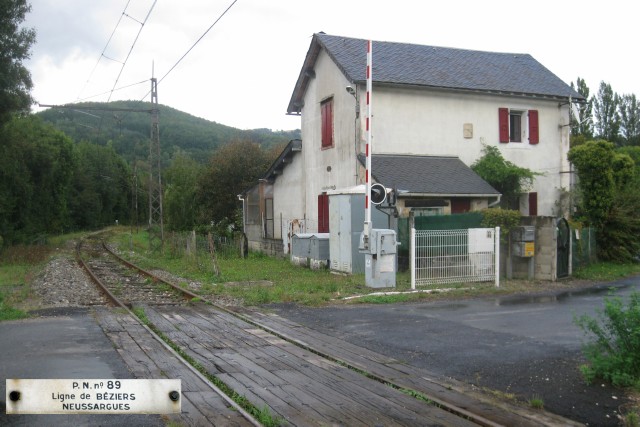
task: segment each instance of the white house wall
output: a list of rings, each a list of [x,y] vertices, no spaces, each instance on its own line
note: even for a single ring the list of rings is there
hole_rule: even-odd
[[[274,231],[274,238],[283,240],[285,247],[289,241],[286,231],[291,223],[294,223],[294,231],[299,231],[299,227],[305,227],[304,221],[305,215],[305,207],[302,203],[304,194],[305,176],[303,165],[302,153],[294,153],[291,157],[291,163],[287,164],[282,170],[282,174],[278,175],[273,186],[274,208],[274,218],[275,222]]]
[[[318,222],[318,195],[327,191],[356,185],[355,124],[355,99],[346,91],[346,87],[350,84],[324,51],[319,56],[314,68],[317,77],[311,80],[306,92],[302,116],[301,128],[303,137],[304,178],[306,183],[305,205],[311,231],[316,231]],[[320,103],[333,96],[334,132],[334,148],[321,149],[321,120]]]
[[[559,189],[569,187],[569,167],[566,157],[569,146],[569,127],[564,125],[569,122],[568,106],[559,107],[558,101],[475,94],[464,94],[452,92],[373,87],[373,152],[381,154],[451,155],[457,156],[470,167],[482,154],[483,144],[499,147],[503,157],[517,165],[545,174],[536,178],[532,191],[538,193],[538,215],[553,215]],[[539,115],[539,143],[534,145],[528,143],[528,127],[524,121],[522,142],[499,143],[498,109],[503,107],[518,110],[537,110]],[[472,126],[472,138],[465,138],[463,130],[466,123]]]
[[[381,154],[455,155],[469,166],[482,155],[483,144],[497,146],[505,158],[515,164],[544,174],[536,178],[532,191],[538,193],[538,215],[556,215],[555,204],[561,188],[569,189],[569,165],[565,157],[569,148],[568,105],[560,106],[558,101],[522,97],[452,92],[419,88],[403,88],[374,85],[372,100],[373,117],[371,122],[373,153]],[[302,208],[308,220],[309,232],[317,231],[318,211],[318,195],[325,191],[361,184],[357,177],[358,166],[355,145],[358,140],[358,152],[364,152],[366,104],[364,86],[357,87],[360,103],[360,118],[355,120],[355,98],[346,91],[346,86],[357,86],[348,81],[324,50],[320,52],[314,67],[316,78],[311,79],[305,93],[301,124],[303,140],[303,170],[299,177],[304,200]],[[521,143],[499,143],[498,109],[503,107],[524,110],[537,110],[539,115],[539,143],[531,146],[525,137]],[[334,148],[321,149],[321,102],[333,96],[334,132]],[[463,131],[465,124],[472,124],[472,136],[465,139]],[[523,122],[523,132],[529,129]]]

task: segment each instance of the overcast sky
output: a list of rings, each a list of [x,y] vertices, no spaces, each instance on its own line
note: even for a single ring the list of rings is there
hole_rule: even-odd
[[[610,0],[603,2],[576,0],[546,0],[520,2],[511,0],[453,0],[441,1],[417,0],[378,1],[352,0],[239,0],[172,72],[168,71],[220,16],[234,0],[157,0],[151,11],[154,0],[30,0],[32,7],[25,24],[37,30],[37,41],[28,64],[35,84],[33,95],[42,104],[61,104],[80,100],[97,101],[128,99],[141,100],[149,91],[153,63],[157,79],[165,77],[158,85],[158,98],[160,103],[212,121],[243,129],[264,128],[289,130],[301,127],[299,117],[286,115],[286,109],[313,33],[323,31],[328,34],[368,39],[500,52],[529,53],[568,84],[580,77],[584,78],[594,95],[601,81],[609,82],[616,93],[640,95],[640,83],[637,53],[640,4],[632,0]],[[134,47],[134,41],[147,15],[147,19]]]

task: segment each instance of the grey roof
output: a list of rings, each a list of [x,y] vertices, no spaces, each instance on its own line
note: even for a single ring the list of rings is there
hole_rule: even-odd
[[[374,41],[372,45],[373,57],[373,82],[380,84],[407,85],[458,90],[566,99],[571,98],[581,102],[585,98],[528,54],[499,53],[381,41]],[[365,81],[367,41],[363,39],[356,39],[319,33],[314,35],[288,108],[289,113],[300,112],[301,103],[316,60],[320,51],[324,49],[342,71],[349,81],[356,83]]]
[[[457,157],[427,156],[401,155],[374,154],[371,159],[372,178],[386,187],[397,189],[401,195],[405,193],[411,194],[434,195],[473,196],[496,196],[501,194],[480,177]],[[359,155],[360,162],[364,165],[366,160],[364,156]]]

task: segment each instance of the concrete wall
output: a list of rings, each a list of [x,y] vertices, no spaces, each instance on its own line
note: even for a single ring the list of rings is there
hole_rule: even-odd
[[[557,239],[556,224],[557,218],[553,217],[523,217],[521,221],[521,225],[530,225],[536,227],[535,242],[534,271],[534,280],[546,280],[557,281]],[[528,265],[529,259],[513,256],[512,255],[513,278],[528,278]]]

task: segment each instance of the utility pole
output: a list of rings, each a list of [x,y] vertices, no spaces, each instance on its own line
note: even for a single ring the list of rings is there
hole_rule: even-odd
[[[160,148],[159,135],[159,115],[157,85],[157,79],[152,77],[151,82],[151,97],[152,109],[113,108],[107,107],[80,107],[84,110],[108,111],[113,112],[143,112],[151,114],[151,133],[149,155],[149,239],[150,250],[154,252],[163,250],[164,235],[163,232],[163,213]],[[40,107],[45,107],[77,110],[79,107],[72,105],[59,105],[39,104]],[[135,198],[137,199],[137,190]]]
[[[159,134],[159,118],[157,84],[157,78],[151,78],[151,99],[152,107],[151,112],[151,135],[149,157],[149,243],[151,252],[161,252],[163,248],[164,237],[163,232],[163,214],[160,149]]]

